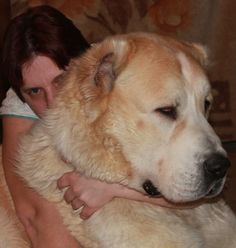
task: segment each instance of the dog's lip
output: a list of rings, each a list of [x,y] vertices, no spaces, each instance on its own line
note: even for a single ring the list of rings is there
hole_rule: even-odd
[[[206,198],[211,198],[216,196],[217,195],[218,195],[221,190],[220,189],[223,183],[223,179],[221,179],[211,184],[206,193],[197,199],[190,201],[186,201],[185,203],[202,201],[200,200]],[[159,190],[153,183],[150,179],[146,179],[142,185],[142,186],[145,192],[151,197],[160,198],[158,197],[163,197],[168,201],[169,201]],[[179,204],[177,203],[183,204],[182,200],[181,202],[175,202],[175,204]],[[174,202],[172,201],[171,201],[172,203]]]
[[[221,180],[216,181],[215,183],[210,186],[208,191],[205,197],[208,198],[214,197],[215,196],[219,193],[221,186],[223,182],[222,178]]]
[[[161,193],[156,186],[155,187],[151,180],[147,179],[147,181],[146,179],[142,186],[146,193],[152,197],[161,197],[162,195]]]

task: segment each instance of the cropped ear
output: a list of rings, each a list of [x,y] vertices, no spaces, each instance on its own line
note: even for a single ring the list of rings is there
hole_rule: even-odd
[[[209,60],[208,62],[208,57],[207,48],[200,44],[195,43],[183,42],[183,43],[188,51],[193,57],[195,59],[199,62],[199,64],[205,68],[208,66]]]
[[[115,61],[114,60],[114,53],[109,53],[107,54],[99,60],[97,68],[95,74],[94,78],[94,82],[95,86],[101,88],[105,94],[110,92],[113,88],[115,79],[116,78],[116,74],[114,66]]]
[[[207,48],[202,45],[194,43],[192,45],[193,48],[192,53],[193,55],[199,62],[203,67],[207,67],[208,63],[209,65],[208,57]]]
[[[65,85],[68,89],[68,95],[71,92],[77,92],[77,97],[82,104],[81,105],[91,120],[98,118],[96,117],[107,108],[110,94],[114,88],[116,80],[121,72],[125,68],[130,57],[132,42],[125,37],[121,36],[115,36],[105,39],[103,42],[95,44],[82,56],[71,61],[71,65],[69,68],[67,75],[67,82],[71,82]]]
[[[96,92],[105,95],[109,94],[112,90],[114,86],[116,79],[127,63],[127,59],[130,53],[130,42],[126,40],[121,36],[115,36],[107,39],[101,43],[94,46],[91,50],[89,56],[91,56],[94,63],[93,69],[95,69],[93,75],[93,80]]]

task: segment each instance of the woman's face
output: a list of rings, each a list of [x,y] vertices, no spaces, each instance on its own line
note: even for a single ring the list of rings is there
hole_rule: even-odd
[[[22,69],[23,85],[21,88],[21,93],[24,98],[26,102],[36,114],[40,117],[45,110],[50,106],[56,94],[59,87],[58,82],[54,81],[55,78],[63,72],[63,70],[59,69],[55,63],[49,58],[45,56],[37,55],[31,60],[23,65]]]

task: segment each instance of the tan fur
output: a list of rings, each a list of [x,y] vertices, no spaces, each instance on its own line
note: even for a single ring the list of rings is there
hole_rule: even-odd
[[[197,185],[204,185],[199,164],[205,155],[213,151],[225,154],[218,138],[208,123],[204,109],[205,98],[211,99],[209,82],[202,68],[206,60],[206,55],[202,46],[186,43],[182,43],[172,39],[152,34],[137,33],[112,37],[96,45],[81,58],[73,61],[62,79],[65,83],[54,104],[44,117],[22,141],[19,157],[19,172],[29,185],[50,201],[54,202],[61,213],[68,228],[84,247],[121,248],[143,247],[172,248],[236,248],[236,223],[235,216],[222,200],[216,200],[188,210],[176,210],[164,208],[145,203],[122,199],[115,199],[84,222],[79,217],[79,211],[74,211],[63,201],[63,192],[57,189],[56,181],[65,171],[77,170],[81,173],[108,182],[124,184],[143,192],[142,184],[149,178],[169,201],[182,202],[194,201],[205,196],[208,192]],[[178,109],[178,117],[174,121],[160,113],[159,108],[176,105]],[[62,157],[70,163],[62,162]]]

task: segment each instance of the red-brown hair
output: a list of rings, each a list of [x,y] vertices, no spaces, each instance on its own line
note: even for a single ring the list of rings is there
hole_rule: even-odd
[[[14,18],[11,22],[6,32],[2,52],[2,73],[4,81],[8,86],[12,87],[21,99],[20,87],[22,86],[22,65],[36,55],[44,55],[52,59],[60,69],[64,69],[68,65],[71,58],[78,56],[90,46],[80,32],[72,22],[72,21],[65,16],[59,11],[52,7],[45,5],[41,5],[27,10],[26,12]]]

